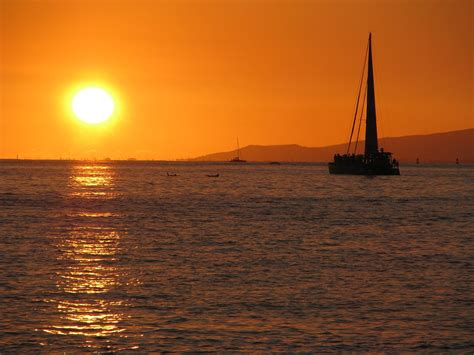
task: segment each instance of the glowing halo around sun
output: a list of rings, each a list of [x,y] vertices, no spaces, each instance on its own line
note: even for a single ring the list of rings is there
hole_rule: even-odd
[[[89,87],[79,90],[74,96],[71,104],[73,112],[78,119],[88,124],[98,124],[108,120],[113,113],[115,108],[115,104],[113,98],[108,92],[101,88],[95,87]]]

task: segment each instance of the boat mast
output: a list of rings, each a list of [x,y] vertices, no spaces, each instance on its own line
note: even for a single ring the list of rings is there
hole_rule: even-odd
[[[375,103],[374,80],[373,71],[372,54],[371,37],[371,33],[369,33],[369,44],[367,84],[367,98],[366,121],[366,128],[365,151],[365,155],[367,156],[378,153],[378,140],[377,136],[376,113]]]
[[[349,154],[349,152],[352,141],[353,134],[357,119],[358,112],[361,93],[364,80],[364,77],[367,60],[368,52],[368,44],[366,49],[364,61],[358,93],[356,103],[353,122],[351,131],[349,141],[347,148],[346,154]],[[365,101],[366,89],[364,91],[364,97],[363,102]],[[361,110],[361,114],[362,116],[362,112]],[[357,147],[357,143],[356,141],[356,145]],[[360,124],[359,127],[360,129]]]
[[[240,158],[240,153],[239,140],[237,136],[237,156],[239,160]]]

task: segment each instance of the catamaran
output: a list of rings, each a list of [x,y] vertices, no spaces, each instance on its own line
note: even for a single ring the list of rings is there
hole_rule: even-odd
[[[398,161],[392,157],[392,153],[385,152],[383,148],[379,150],[378,145],[376,115],[374,81],[372,55],[371,33],[369,33],[368,45],[364,62],[363,70],[351,132],[346,154],[342,155],[336,154],[333,162],[328,163],[329,171],[330,174],[376,175],[400,175]],[[365,149],[364,154],[356,154],[362,117],[364,111],[365,99],[366,97],[366,126]],[[359,106],[361,106],[358,131],[353,154],[349,153],[359,110]],[[360,99],[366,64],[368,65],[367,72],[366,87],[364,93],[364,98],[360,104]]]

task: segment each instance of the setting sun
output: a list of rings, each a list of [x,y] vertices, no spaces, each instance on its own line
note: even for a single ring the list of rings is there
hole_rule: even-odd
[[[104,122],[112,115],[115,106],[114,101],[111,95],[103,89],[94,87],[90,87],[81,90],[76,93],[72,101],[72,109],[75,115],[82,121],[89,124],[98,124]]]

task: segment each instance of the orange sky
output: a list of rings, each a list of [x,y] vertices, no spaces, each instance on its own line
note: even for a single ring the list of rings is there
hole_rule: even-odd
[[[250,144],[283,144],[296,143],[308,146],[322,146],[346,141],[349,133],[368,32],[373,32],[376,99],[380,136],[393,136],[439,132],[473,127],[473,32],[474,2],[450,0],[305,1],[239,0],[202,1],[86,0],[0,0],[1,46],[0,78],[0,157],[62,158],[127,158],[164,159],[187,158],[213,152],[234,149],[237,135],[242,146]],[[103,126],[88,126],[76,120],[68,107],[68,96],[77,87],[86,83],[100,84],[109,89],[120,106],[117,114]]]

